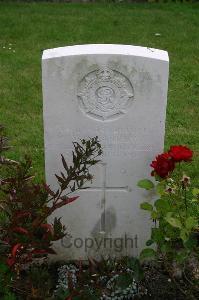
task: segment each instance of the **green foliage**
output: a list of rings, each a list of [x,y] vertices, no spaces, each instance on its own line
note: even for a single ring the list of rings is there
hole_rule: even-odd
[[[151,237],[146,243],[147,248],[143,249],[140,254],[141,263],[148,260],[155,260],[156,264],[161,263],[161,268],[163,267],[178,289],[184,294],[186,299],[196,299],[194,295],[199,293],[198,286],[199,282],[197,274],[199,263],[199,188],[194,186],[189,177],[185,175],[182,166],[188,164],[192,165],[193,151],[185,146],[177,145],[171,146],[168,151],[157,156],[150,166],[154,169],[150,174],[156,178],[156,184],[152,187],[158,198],[153,204],[146,202],[141,203],[140,208],[148,212],[154,224],[151,230]],[[137,183],[139,187],[146,189],[145,184],[146,180]],[[181,282],[177,283],[176,279],[181,278]],[[190,262],[194,260],[194,265]]]
[[[166,182],[164,181],[162,181],[158,183],[157,184],[155,187],[155,189],[158,195],[162,196],[164,194],[166,186]]]
[[[8,292],[4,297],[2,300],[16,300],[16,298],[14,294],[10,292]]]
[[[5,263],[1,262],[0,263],[0,299],[5,300],[14,300],[16,299],[14,295],[11,291],[11,283],[12,285],[11,279],[13,274],[12,273],[10,270],[10,269]]]
[[[177,228],[181,229],[183,225],[180,220],[180,219],[172,217],[173,214],[170,212],[165,216],[165,220],[172,226],[176,228]]]
[[[153,188],[154,187],[154,183],[151,181],[147,179],[142,179],[144,180],[140,180],[137,185],[141,188],[143,188],[147,190],[149,190]]]
[[[163,178],[155,176],[157,182],[154,189],[159,197],[154,203],[153,205],[147,202],[144,202],[140,204],[141,209],[148,211],[156,226],[151,229],[151,238],[146,242],[146,246],[150,247],[152,245],[156,247],[152,248],[145,248],[140,254],[141,262],[150,259],[157,259],[162,261],[165,268],[169,275],[173,278],[175,271],[173,264],[178,264],[179,268],[183,270],[185,279],[189,285],[190,280],[185,273],[190,260],[193,256],[197,260],[199,266],[199,196],[199,189],[193,186],[189,177],[185,175],[182,169],[183,161],[179,162],[175,162],[175,170]],[[197,289],[197,282],[194,286],[192,282],[192,290]],[[140,181],[137,185],[145,189],[145,185],[140,185]],[[178,156],[183,155],[183,153],[177,152]],[[177,145],[178,149],[184,149]]]
[[[140,260],[143,261],[149,259],[155,258],[156,257],[156,253],[153,249],[147,248],[149,249],[143,249],[140,254]],[[148,244],[149,246],[149,241]],[[152,240],[151,241],[152,243]]]
[[[143,202],[145,203],[141,203],[140,207],[144,210],[151,211],[153,211],[153,206],[147,202]]]

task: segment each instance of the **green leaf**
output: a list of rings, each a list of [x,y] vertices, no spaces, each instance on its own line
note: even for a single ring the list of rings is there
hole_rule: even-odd
[[[154,183],[151,181],[147,179],[142,179],[144,180],[140,180],[137,185],[141,188],[143,188],[147,190],[149,190],[153,188],[154,188]]]
[[[0,267],[1,273],[5,273],[9,271],[9,267],[5,264],[2,262],[0,262]]]
[[[157,194],[161,196],[162,195],[165,193],[165,188],[166,186],[165,181],[162,181],[156,185],[156,190]]]
[[[184,262],[187,257],[187,250],[185,249],[181,249],[183,250],[178,250],[178,252],[177,252],[175,257],[176,257],[177,262],[182,263]]]
[[[191,216],[187,218],[185,222],[185,225],[186,229],[190,230],[195,227],[197,226],[197,221],[193,216],[192,218]]]
[[[190,234],[187,240],[185,242],[184,240],[184,245],[187,249],[192,250],[196,247],[197,247],[198,239],[197,241],[197,236],[194,236],[194,234]]]
[[[151,239],[146,242],[146,246],[150,246],[155,242]]]
[[[165,211],[165,212],[170,210],[170,206],[167,200],[163,199],[159,199],[157,200],[156,200],[154,204],[157,210],[164,211]]]
[[[180,237],[184,242],[188,239],[189,235],[186,229],[184,228],[182,228],[180,232]]]
[[[164,235],[160,228],[152,228],[152,232],[151,236],[152,240],[158,244],[162,243],[163,241],[164,243]]]
[[[172,252],[171,251],[171,247],[169,243],[165,243],[160,246],[161,252],[166,253]]]
[[[199,189],[197,188],[193,188],[192,193],[194,196],[198,196],[199,194]]]
[[[133,276],[135,277],[135,279],[139,281],[139,280],[143,279],[143,272],[139,259],[134,257],[127,257],[125,263],[128,268],[132,269],[134,273],[133,272]]]
[[[167,214],[167,216],[165,218],[166,221],[172,226],[176,228],[180,228],[181,230],[182,226],[182,225],[179,219],[175,218],[170,216],[170,214]]]
[[[150,248],[145,248],[147,249],[143,249],[140,254],[140,260],[144,261],[145,260],[150,259],[154,259],[156,257],[156,253],[155,250],[154,250]]]
[[[127,287],[131,284],[132,280],[131,277],[126,274],[122,274],[118,276],[117,279],[117,285],[121,287],[120,288],[124,289],[129,288]]]
[[[153,206],[147,202],[144,202],[140,204],[140,208],[144,210],[151,211],[153,211]]]
[[[195,198],[194,198],[191,200],[193,203],[198,202],[199,202],[199,199]]]
[[[158,215],[157,211],[153,210],[151,213],[151,217],[153,220],[157,220],[158,219]]]
[[[10,292],[9,292],[4,296],[3,300],[16,300],[16,299],[15,295]]]

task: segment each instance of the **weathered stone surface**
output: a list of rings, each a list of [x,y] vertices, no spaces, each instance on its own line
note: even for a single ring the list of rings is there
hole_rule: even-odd
[[[90,189],[78,192],[80,199],[70,205],[59,210],[56,215],[61,217],[72,236],[70,240],[65,240],[55,245],[60,258],[85,258],[89,255],[109,254],[114,255],[135,255],[139,253],[149,236],[151,223],[147,214],[140,209],[140,202],[145,201],[148,194],[137,187],[137,181],[145,177],[150,177],[150,169],[149,165],[154,156],[163,150],[167,94],[169,60],[167,52],[160,50],[142,47],[122,45],[106,45],[79,45],[47,50],[44,51],[42,61],[44,114],[46,175],[47,183],[54,187],[56,183],[54,173],[58,172],[61,168],[60,154],[62,153],[67,159],[71,159],[72,142],[84,138],[98,136],[102,144],[104,151],[102,163],[93,169],[95,177]]]

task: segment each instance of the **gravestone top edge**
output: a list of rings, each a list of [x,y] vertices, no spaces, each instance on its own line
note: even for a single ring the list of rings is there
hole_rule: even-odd
[[[168,52],[163,50],[145,47],[129,45],[117,44],[86,44],[82,45],[78,45],[62,47],[57,48],[47,49],[43,51],[42,60],[52,59],[55,58],[71,56],[82,55],[128,55],[148,58],[160,60],[164,61],[169,62],[169,59]]]

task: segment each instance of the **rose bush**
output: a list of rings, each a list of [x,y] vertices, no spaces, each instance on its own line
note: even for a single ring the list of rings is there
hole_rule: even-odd
[[[150,166],[154,169],[151,174],[155,179],[155,183],[147,179],[138,181],[138,186],[147,190],[154,189],[158,198],[154,203],[147,202],[141,203],[141,208],[149,212],[153,221],[153,225],[151,231],[151,237],[146,244],[148,246],[154,244],[156,248],[147,248],[142,251],[140,255],[141,260],[145,260],[149,258],[156,258],[162,262],[164,267],[171,277],[175,280],[175,265],[179,268],[183,276],[187,279],[187,283],[191,281],[193,288],[197,289],[199,277],[199,188],[192,186],[191,179],[183,171],[183,163],[192,163],[193,151],[185,146],[177,145],[179,146],[171,146],[168,151],[157,156]],[[192,269],[191,274],[187,275],[187,270],[190,260],[196,261]],[[189,299],[195,299],[192,295]]]

